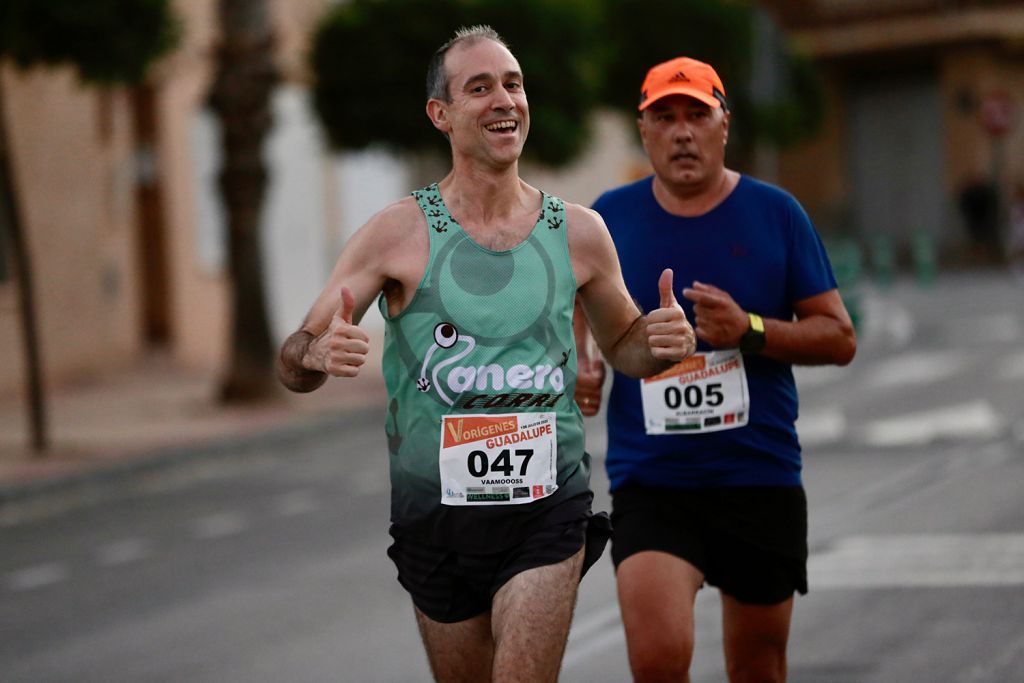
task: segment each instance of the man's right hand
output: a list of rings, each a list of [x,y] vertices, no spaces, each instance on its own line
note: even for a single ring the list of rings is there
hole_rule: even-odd
[[[355,306],[355,298],[349,287],[341,287],[340,304],[332,317],[328,328],[311,343],[304,362],[307,369],[316,370],[338,377],[356,377],[365,361],[369,350],[369,338],[365,331],[352,323],[353,313]]]

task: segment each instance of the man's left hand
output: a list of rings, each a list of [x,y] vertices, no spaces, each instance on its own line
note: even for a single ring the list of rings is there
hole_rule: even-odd
[[[604,361],[600,358],[579,359],[575,391],[575,399],[584,417],[594,417],[600,410],[602,397],[602,388],[606,373]]]
[[[683,296],[694,303],[694,323],[696,327],[696,336],[716,348],[730,348],[737,347],[743,334],[747,331],[750,324],[747,313],[735,302],[729,293],[711,285],[694,281],[693,287],[684,289]]]
[[[665,269],[659,279],[660,305],[658,309],[647,314],[647,328],[648,342],[652,356],[660,360],[681,361],[693,353],[696,346],[695,334],[673,292],[673,270]]]

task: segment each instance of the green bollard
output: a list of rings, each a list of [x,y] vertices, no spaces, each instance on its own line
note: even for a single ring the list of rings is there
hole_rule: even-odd
[[[895,279],[895,259],[891,240],[887,234],[882,233],[874,236],[871,250],[874,279],[882,286],[890,286]]]
[[[930,286],[937,277],[937,258],[935,242],[930,231],[922,229],[915,232],[912,251],[915,274],[918,283],[923,286]]]
[[[843,239],[828,246],[827,250],[829,253],[840,294],[853,322],[855,329],[859,329],[862,318],[862,253],[859,245],[852,239]]]

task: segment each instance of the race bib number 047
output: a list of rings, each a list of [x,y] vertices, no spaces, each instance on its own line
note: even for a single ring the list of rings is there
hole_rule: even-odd
[[[557,488],[556,413],[541,413],[450,415],[443,416],[439,460],[441,487],[441,502],[446,505],[490,505],[525,504],[551,495]]]
[[[704,433],[737,428],[747,424],[749,413],[749,398],[742,354],[737,349],[695,354],[659,375],[641,380],[641,392],[646,432],[651,435]]]

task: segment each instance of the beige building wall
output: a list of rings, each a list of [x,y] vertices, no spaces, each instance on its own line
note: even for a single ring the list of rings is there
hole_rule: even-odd
[[[168,285],[171,338],[171,348],[175,359],[190,368],[214,368],[222,365],[227,349],[225,342],[228,328],[229,283],[226,272],[208,272],[200,264],[196,225],[195,166],[192,154],[192,125],[195,112],[201,109],[215,74],[211,58],[216,47],[217,31],[216,3],[211,0],[179,0],[177,10],[186,29],[178,51],[159,71],[157,93],[157,118],[158,124],[156,156],[161,188],[164,196],[166,248],[170,281]]]
[[[100,374],[111,368],[138,361],[146,349],[141,276],[149,264],[141,259],[139,213],[137,203],[139,152],[131,90],[120,88],[103,91],[81,84],[71,69],[36,69],[24,73],[5,63],[0,68],[15,167],[34,273],[45,380],[50,387]],[[213,78],[217,35],[216,0],[177,0],[174,6],[183,30],[179,48],[153,68],[149,80],[155,94],[156,140],[152,158],[161,196],[167,273],[165,286],[170,320],[167,352],[183,366],[216,372],[223,366],[228,347],[229,285],[226,271],[201,263],[197,232],[196,161],[194,153],[194,126]],[[278,57],[287,82],[305,82],[308,37],[329,0],[271,0]],[[15,283],[0,283],[0,391],[8,398],[20,392],[25,377]]]
[[[845,122],[842,113],[842,97],[835,80],[826,80],[825,94],[827,111],[831,112],[814,138],[781,151],[779,155],[778,182],[795,196],[815,222],[818,229],[824,234],[839,231],[843,220],[844,204],[849,191],[842,151],[845,131]]]
[[[968,3],[925,3],[903,11],[886,5],[891,17],[882,16],[874,4],[850,2],[844,15],[830,3],[806,1],[799,12],[784,3],[774,3],[796,42],[818,62],[825,80],[828,112],[824,126],[812,139],[780,153],[779,183],[795,194],[826,234],[833,225],[840,229],[849,216],[852,199],[848,130],[850,106],[848,84],[859,77],[863,68],[899,71],[903,68],[929,64],[936,75],[941,101],[941,136],[943,141],[945,210],[948,215],[945,239],[962,242],[967,239],[957,205],[957,193],[968,181],[996,176],[1006,198],[1016,183],[1024,182],[1024,8],[1018,3],[988,3],[991,7],[975,7]],[[979,104],[996,89],[1008,93],[1016,103],[1016,120],[1009,134],[997,140],[988,134],[981,123]]]
[[[34,278],[42,361],[50,384],[87,376],[93,369],[121,364],[138,352],[140,346],[134,232],[134,177],[130,102],[124,89],[103,90],[82,86],[71,69],[18,71],[6,64],[0,69],[15,178]],[[0,388],[5,392],[19,392],[24,376],[21,324],[14,281],[0,284]]]
[[[945,121],[947,129],[947,157],[950,161],[949,174],[949,188],[954,191],[967,178],[997,173],[999,183],[1008,188],[1014,183],[1024,182],[1024,45],[1016,59],[1007,60],[1003,53],[991,49],[969,48],[946,54],[942,60],[943,90],[946,102]],[[999,138],[991,137],[983,126],[979,109],[984,98],[997,91],[1003,91],[1015,99],[1017,110],[1015,124],[1008,134]]]

